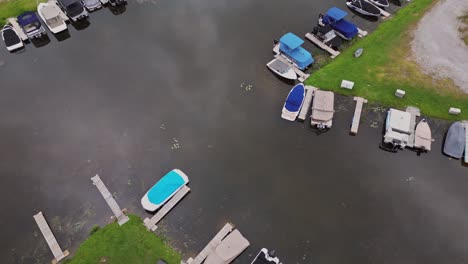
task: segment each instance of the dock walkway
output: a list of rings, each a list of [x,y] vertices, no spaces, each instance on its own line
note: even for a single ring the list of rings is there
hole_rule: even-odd
[[[333,58],[337,57],[340,53],[340,52],[335,50],[332,48],[328,46],[317,38],[312,34],[310,33],[306,33],[305,36],[307,39],[319,47],[324,50],[331,54],[331,58]]]
[[[185,185],[162,207],[159,210],[151,219],[149,218],[145,218],[144,220],[144,224],[148,230],[150,230],[155,231],[157,228],[156,224],[186,195],[190,190],[190,188]]]
[[[229,223],[227,223],[216,235],[200,253],[194,258],[196,259],[189,258],[187,261],[188,264],[201,264],[213,250],[217,249],[216,248],[229,233],[233,231],[234,227]]]
[[[33,216],[38,226],[48,245],[54,256],[54,261],[53,259],[52,263],[57,263],[64,258],[69,255],[69,254],[68,250],[62,251],[61,247],[59,245],[48,224],[46,221],[44,216],[42,212],[40,212]]]
[[[110,192],[109,192],[107,188],[103,182],[98,175],[95,176],[90,179],[94,182],[93,183],[98,189],[101,194],[111,209],[114,214],[116,218],[118,223],[120,226],[124,224],[129,220],[128,216],[124,214]]]
[[[315,90],[318,90],[318,88],[311,86],[305,86],[306,92],[305,98],[301,109],[299,114],[298,117],[299,120],[304,121],[307,117],[308,111],[309,111],[312,100]]]
[[[298,79],[300,82],[304,82],[310,75],[305,73],[299,69],[291,62],[279,54],[278,54],[274,56],[276,57],[275,58],[284,63],[290,66],[296,73],[299,77]]]
[[[368,102],[368,100],[360,97],[354,97],[355,102],[356,100],[356,105],[354,114],[351,127],[350,133],[354,134],[355,136],[358,132],[358,130],[362,112],[363,104]]]
[[[406,108],[406,112],[410,113],[411,114],[410,125],[410,135],[408,140],[407,147],[408,147],[412,148],[414,145],[415,137],[416,119],[416,118],[420,116],[420,109],[415,107],[409,106]]]
[[[23,30],[18,23],[17,19],[12,17],[13,18],[7,18],[7,23],[11,24],[11,25],[22,41],[24,41],[28,40],[28,36],[25,34]]]

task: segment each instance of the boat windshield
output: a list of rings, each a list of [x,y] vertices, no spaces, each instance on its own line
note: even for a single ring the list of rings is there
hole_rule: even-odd
[[[67,12],[71,17],[76,16],[82,13],[84,9],[83,10],[83,5],[79,2],[77,1],[67,6]]]
[[[41,27],[41,24],[37,21],[26,25],[23,27],[26,32],[29,33],[34,31]]]

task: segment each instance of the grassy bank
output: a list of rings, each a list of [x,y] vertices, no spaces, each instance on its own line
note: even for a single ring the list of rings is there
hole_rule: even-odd
[[[6,19],[10,17],[15,17],[27,11],[34,11],[37,9],[37,5],[41,2],[45,2],[44,1],[38,0],[0,0],[0,25],[2,26],[6,23]]]
[[[110,224],[101,229],[94,230],[94,231],[87,240],[83,242],[72,259],[65,261],[68,264],[93,264],[95,263],[122,264],[136,263],[141,264],[154,264],[157,260],[161,259],[170,264],[180,264],[181,258],[180,254],[176,252],[161,238],[146,229],[139,217],[130,214],[130,221],[120,227],[117,223]]]
[[[350,95],[358,95],[385,105],[401,108],[410,105],[419,107],[424,115],[446,119],[468,119],[468,96],[458,89],[450,79],[436,80],[422,73],[418,65],[410,59],[411,53],[410,43],[412,38],[411,33],[424,14],[438,0],[419,0],[413,1],[388,20],[381,23],[375,31],[368,36],[356,42],[333,61],[311,75],[306,83],[343,94]],[[354,81],[355,85],[353,91],[339,88],[342,79]],[[449,107],[457,107],[462,109],[462,115],[454,116],[448,114]],[[406,97],[401,99],[394,96],[396,88],[406,90]],[[353,52],[360,47],[364,47],[364,54],[359,58],[353,58]],[[435,37],[438,32],[434,32]]]

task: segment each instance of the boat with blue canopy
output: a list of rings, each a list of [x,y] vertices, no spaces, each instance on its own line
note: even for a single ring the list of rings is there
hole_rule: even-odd
[[[281,117],[286,120],[291,121],[295,121],[299,113],[305,98],[305,89],[304,84],[300,83],[296,85],[290,90],[290,91],[287,97],[284,105],[282,111]]]
[[[141,204],[145,210],[153,212],[162,206],[184,186],[189,182],[187,175],[179,169],[174,169],[168,173],[164,176],[145,194],[141,200]]]
[[[350,40],[358,34],[358,29],[356,25],[344,19],[348,13],[336,7],[332,7],[327,11],[325,15],[320,15],[319,19],[319,23],[326,25],[330,25],[335,31],[339,36],[347,40]]]
[[[300,38],[292,33],[287,33],[280,38],[279,43],[279,49],[275,47],[274,51],[277,53],[280,53],[293,62],[295,66],[301,70],[307,69],[314,61],[314,60],[310,52],[309,52],[300,46],[305,42]]]
[[[22,28],[26,35],[31,39],[35,38],[39,38],[46,34],[44,28],[40,22],[38,18],[34,12],[29,11],[22,14],[17,17],[18,23]]]

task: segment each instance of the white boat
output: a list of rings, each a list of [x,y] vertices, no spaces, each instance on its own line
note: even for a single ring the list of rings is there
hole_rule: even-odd
[[[282,62],[277,59],[275,59],[271,61],[265,65],[272,71],[276,74],[286,79],[295,80],[297,79],[297,75],[293,69],[288,65]]]
[[[159,180],[141,199],[141,203],[144,209],[148,211],[153,212],[160,208],[163,205],[173,196],[184,186],[189,182],[188,176],[179,169],[173,169]]]
[[[7,50],[11,52],[20,49],[24,47],[24,43],[23,42],[20,38],[18,34],[13,28],[12,26],[7,24],[3,28],[1,32],[2,38],[5,43]]]
[[[381,15],[381,11],[378,7],[371,3],[364,0],[346,0],[346,4],[350,9],[355,10],[355,11],[367,16],[372,16],[377,17]]]
[[[63,18],[62,19],[61,12],[62,12],[58,6],[47,3],[40,3],[37,8],[38,12],[39,15],[51,32],[55,34],[59,33],[63,31],[67,30],[67,25]]]
[[[311,126],[316,127],[319,129],[328,129],[332,127],[332,122],[334,114],[334,93],[330,91],[315,90],[314,97],[312,107],[311,122]]]
[[[426,120],[427,119],[424,119],[420,121],[416,127],[415,132],[415,137],[414,148],[420,149],[424,151],[430,151],[432,142],[431,130]]]
[[[375,5],[379,7],[388,7],[389,5],[389,1],[387,0],[367,0],[370,2]]]
[[[411,114],[407,112],[402,111],[395,109],[390,109],[387,114],[385,129],[385,133],[383,143],[380,147],[384,149],[389,151],[396,152],[398,148],[402,149],[406,147],[408,143],[411,131]]]
[[[250,244],[248,240],[244,238],[240,232],[236,229],[224,238],[221,242],[207,257],[204,264],[228,264],[235,260]]]
[[[273,253],[268,252],[268,249],[264,248],[262,248],[255,258],[251,263],[252,264],[280,264],[280,261],[278,257],[275,257]]]
[[[285,101],[285,103],[283,107],[281,117],[286,120],[291,121],[295,121],[299,113],[305,98],[305,89],[304,84],[300,83],[296,85],[290,90],[290,91]]]

